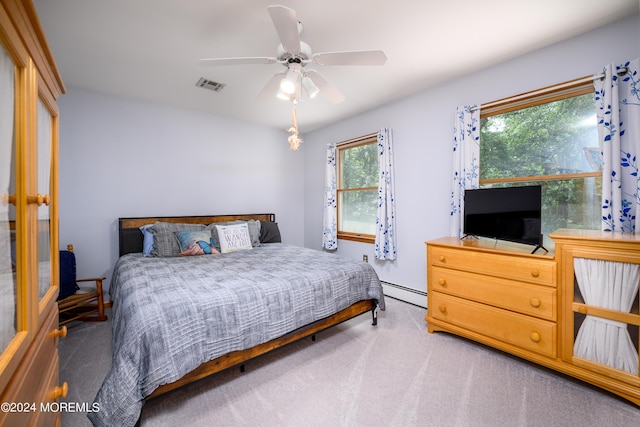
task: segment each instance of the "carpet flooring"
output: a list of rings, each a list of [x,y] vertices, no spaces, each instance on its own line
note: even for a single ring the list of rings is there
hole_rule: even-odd
[[[504,427],[517,426],[640,426],[640,408],[606,392],[581,382],[476,343],[445,333],[428,334],[424,320],[425,309],[387,297],[387,310],[379,313],[378,326],[371,326],[371,315],[363,315],[316,335],[316,340],[304,339],[247,363],[245,372],[233,368],[147,402],[142,410],[141,427],[174,426],[496,426]],[[79,323],[71,324],[67,337],[60,341],[60,379],[69,383],[68,402],[92,402],[111,364],[111,322]],[[63,427],[92,426],[85,413],[62,413]]]

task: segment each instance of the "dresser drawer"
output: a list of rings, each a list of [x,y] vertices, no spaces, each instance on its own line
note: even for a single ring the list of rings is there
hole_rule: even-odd
[[[484,275],[433,266],[430,271],[429,282],[429,289],[475,301],[553,321],[557,321],[556,294],[556,288],[536,285]]]
[[[556,323],[534,318],[459,298],[437,292],[432,292],[430,301],[432,306],[428,307],[428,316],[483,335],[546,356],[556,358]]]
[[[36,400],[43,403],[42,407],[43,411],[38,411],[34,416],[33,425],[44,427],[58,425],[60,424],[61,414],[57,403],[59,396],[55,395],[56,388],[59,384],[59,357],[56,351],[52,360],[47,374],[43,379],[43,383],[39,395]]]
[[[429,265],[462,270],[490,275],[554,287],[556,286],[556,262],[549,259],[537,259],[530,256],[524,256],[495,254],[462,249],[454,249],[437,246],[428,245],[428,260]]]

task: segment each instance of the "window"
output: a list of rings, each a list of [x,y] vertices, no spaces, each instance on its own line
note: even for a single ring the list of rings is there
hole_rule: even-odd
[[[480,148],[480,188],[487,187],[538,184],[542,185],[542,232],[545,237],[545,247],[553,246],[547,235],[558,228],[599,229],[601,213],[601,178],[600,151],[597,133],[596,108],[592,80],[578,79],[583,83],[557,85],[560,89],[543,89],[536,94],[519,96],[516,100],[497,101],[492,107],[481,109]]]
[[[342,239],[373,243],[375,239],[375,231],[377,212],[378,174],[377,134],[373,134],[337,145],[337,188],[338,238]]]

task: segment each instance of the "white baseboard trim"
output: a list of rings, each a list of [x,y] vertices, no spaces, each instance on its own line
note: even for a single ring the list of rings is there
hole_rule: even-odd
[[[381,281],[383,287],[383,291],[386,296],[397,299],[422,307],[426,308],[427,302],[426,292],[421,291],[403,286],[383,281]]]

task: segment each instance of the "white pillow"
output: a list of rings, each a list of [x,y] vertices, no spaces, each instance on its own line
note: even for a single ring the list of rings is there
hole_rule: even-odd
[[[247,223],[241,223],[243,224],[223,225],[216,225],[221,251],[223,253],[227,253],[239,250],[252,249],[251,240]]]

